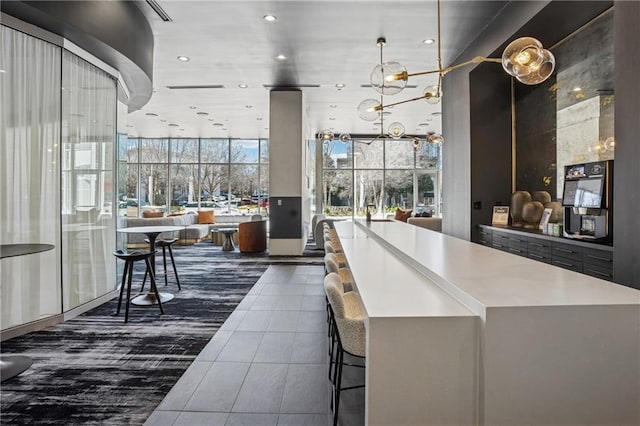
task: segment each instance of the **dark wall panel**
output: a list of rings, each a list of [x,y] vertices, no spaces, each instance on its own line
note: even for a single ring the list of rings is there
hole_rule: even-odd
[[[492,207],[499,202],[507,206],[510,201],[511,187],[512,141],[511,134],[511,85],[510,78],[497,64],[482,64],[469,74],[470,86],[471,169],[472,238],[475,242],[476,225],[491,223]]]
[[[640,289],[640,233],[638,229],[638,211],[640,207],[640,82],[639,78],[640,62],[640,38],[638,34],[640,27],[640,1],[617,1],[614,10],[615,44],[615,122],[616,154],[614,175],[614,281],[623,284]]]
[[[302,218],[302,197],[270,197],[269,204],[270,239],[293,239],[302,238],[303,233]]]

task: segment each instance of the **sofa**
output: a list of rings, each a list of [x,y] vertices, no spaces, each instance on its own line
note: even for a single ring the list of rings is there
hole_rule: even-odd
[[[211,224],[199,224],[199,214],[194,212],[190,212],[183,215],[147,218],[129,217],[118,217],[117,226],[120,228],[146,226],[179,226],[184,228],[179,231],[159,234],[159,239],[179,238],[178,244],[184,245],[197,243],[205,239],[211,238],[211,231],[217,229],[227,227],[236,227],[241,223],[246,222],[251,220],[252,216],[244,215],[215,215],[215,223]],[[126,234],[128,248],[140,248],[146,246],[144,234]],[[224,236],[218,233],[214,233],[214,244],[221,245],[224,240]],[[237,234],[234,234],[234,241],[237,245],[238,241]]]
[[[407,223],[416,226],[428,229],[439,232],[442,232],[442,217],[410,217],[407,219]]]

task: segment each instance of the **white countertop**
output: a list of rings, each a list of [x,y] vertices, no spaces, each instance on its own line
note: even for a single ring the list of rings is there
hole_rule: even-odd
[[[353,239],[356,243],[363,233],[400,257],[479,314],[489,307],[580,305],[602,305],[619,304],[640,305],[640,291],[610,282],[476,244],[429,230],[399,222],[371,222],[357,221],[336,223],[335,226],[341,238]],[[385,250],[372,251],[363,256],[372,267],[387,262]],[[357,243],[353,250],[358,250]]]

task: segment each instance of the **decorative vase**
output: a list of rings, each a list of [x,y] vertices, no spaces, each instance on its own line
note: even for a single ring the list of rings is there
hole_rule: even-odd
[[[537,229],[539,225],[544,209],[544,205],[538,201],[530,201],[525,203],[522,209],[522,219],[524,223],[524,227],[528,229]]]
[[[522,213],[523,208],[526,203],[531,201],[531,194],[527,191],[517,191],[512,194],[511,198],[510,213],[512,220],[512,227],[520,227],[524,226],[523,218]]]

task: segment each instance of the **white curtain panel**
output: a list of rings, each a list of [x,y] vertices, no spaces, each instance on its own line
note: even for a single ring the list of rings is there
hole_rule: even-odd
[[[79,57],[65,50],[62,56],[62,183],[61,197],[62,219],[62,242],[63,310],[67,311],[115,289],[116,283],[115,259],[112,253],[115,248],[114,179],[114,151],[116,144],[116,122],[117,100],[116,82],[108,74]]]
[[[2,259],[0,266],[1,330],[61,313],[60,232],[59,179],[61,56],[61,48],[1,25],[0,30],[0,108],[0,244],[46,243],[54,245],[56,249],[42,253]]]

